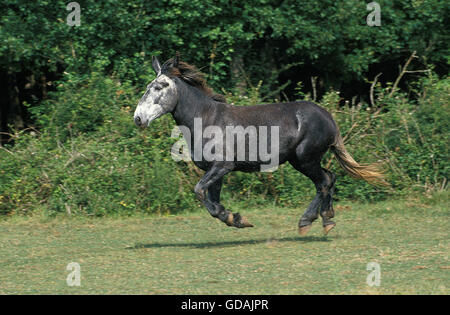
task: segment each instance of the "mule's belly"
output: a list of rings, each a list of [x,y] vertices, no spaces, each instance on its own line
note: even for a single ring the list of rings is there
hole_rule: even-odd
[[[196,166],[204,170],[210,169],[212,165],[218,163],[225,166],[230,169],[245,172],[272,171],[277,169],[279,165],[285,163],[294,152],[297,144],[297,138],[276,137],[268,141],[265,139],[259,139],[253,143],[247,139],[244,144],[233,143],[235,145],[226,144],[221,144],[215,143],[216,145],[207,142],[202,145],[202,152],[198,152],[191,151],[191,158]]]

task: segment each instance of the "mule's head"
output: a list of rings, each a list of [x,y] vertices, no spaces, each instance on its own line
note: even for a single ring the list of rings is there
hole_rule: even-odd
[[[157,75],[157,77],[147,86],[147,90],[140,100],[134,114],[134,120],[136,125],[143,128],[148,127],[151,122],[161,116],[174,110],[178,102],[178,92],[174,80],[167,75],[161,72],[161,66],[157,58],[153,55],[152,60],[152,66]],[[171,67],[176,67],[178,63],[178,55],[171,60]]]

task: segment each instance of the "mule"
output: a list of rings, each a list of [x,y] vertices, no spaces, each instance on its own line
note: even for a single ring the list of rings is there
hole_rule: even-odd
[[[334,216],[333,199],[336,177],[334,173],[320,166],[322,158],[327,151],[331,150],[344,170],[353,177],[373,183],[385,183],[383,176],[373,165],[359,165],[346,150],[338,127],[329,112],[313,102],[301,101],[245,106],[235,106],[227,103],[225,97],[216,93],[207,85],[204,75],[194,66],[181,61],[178,54],[161,65],[157,57],[152,57],[152,66],[157,76],[148,86],[138,104],[134,114],[134,123],[141,128],[147,128],[152,121],[168,113],[172,115],[177,125],[185,128],[183,134],[188,144],[197,144],[197,149],[190,145],[189,153],[194,164],[206,172],[194,189],[197,199],[203,203],[211,215],[229,226],[238,228],[253,227],[251,223],[238,213],[232,213],[219,202],[223,177],[233,171],[253,172],[260,171],[267,161],[262,154],[253,154],[266,145],[277,158],[277,165],[289,162],[295,169],[308,177],[315,185],[316,195],[300,219],[298,225],[300,235],[305,235],[320,214],[325,235],[337,224],[331,220]],[[251,144],[252,131],[265,129],[266,133]],[[225,129],[240,126],[240,131],[230,136]],[[208,159],[202,152],[209,148],[211,153]],[[241,139],[236,143],[232,141],[236,137]],[[231,150],[239,148],[238,152]],[[200,127],[195,124],[201,122]]]

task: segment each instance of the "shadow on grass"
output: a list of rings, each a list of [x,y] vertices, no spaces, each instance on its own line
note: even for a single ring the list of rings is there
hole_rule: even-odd
[[[288,237],[279,239],[275,238],[268,239],[252,240],[242,240],[232,241],[212,242],[190,243],[152,243],[146,244],[138,243],[133,247],[128,247],[125,249],[134,249],[153,248],[176,247],[185,247],[202,248],[223,247],[227,247],[243,245],[255,245],[264,243],[281,242],[297,242],[301,243],[318,242],[330,242],[331,240],[324,236],[320,237],[314,236],[309,236],[307,237]]]

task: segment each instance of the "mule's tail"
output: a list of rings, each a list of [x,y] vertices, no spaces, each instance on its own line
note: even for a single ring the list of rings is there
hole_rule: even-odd
[[[379,186],[380,185],[389,186],[389,183],[385,181],[383,174],[378,170],[376,165],[362,165],[356,162],[346,149],[344,145],[343,139],[339,132],[336,137],[335,142],[331,147],[331,149],[338,161],[341,167],[351,176],[358,179],[362,179],[366,181],[371,184]]]

